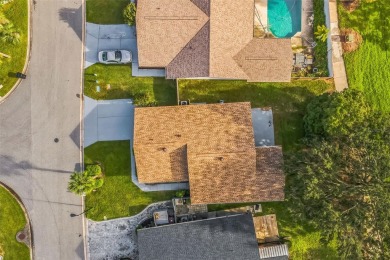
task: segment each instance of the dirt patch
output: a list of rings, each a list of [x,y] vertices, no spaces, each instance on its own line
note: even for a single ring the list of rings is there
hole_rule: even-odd
[[[357,9],[360,4],[361,0],[354,0],[348,1],[344,0],[343,2],[342,0],[342,4],[345,9],[349,12],[351,12]]]
[[[345,53],[351,52],[357,50],[362,42],[363,41],[362,37],[359,33],[352,29],[348,28],[344,29],[346,28],[340,30],[340,34],[346,37],[353,39],[352,41],[343,41],[342,44],[342,48]]]

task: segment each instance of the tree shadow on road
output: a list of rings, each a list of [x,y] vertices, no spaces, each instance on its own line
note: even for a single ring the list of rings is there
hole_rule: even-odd
[[[68,24],[68,26],[72,28],[81,41],[82,39],[82,29],[83,25],[82,16],[82,8],[81,5],[78,9],[74,8],[63,8],[59,10],[59,15],[60,21],[62,21]]]

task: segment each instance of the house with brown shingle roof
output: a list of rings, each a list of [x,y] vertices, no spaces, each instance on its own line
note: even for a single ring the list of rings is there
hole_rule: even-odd
[[[184,78],[207,78],[242,79],[253,82],[288,82],[291,78],[291,71],[292,51],[290,39],[267,38],[253,38],[253,30],[254,0],[138,0],[136,20],[138,55],[138,63],[140,68],[165,68],[167,79]]]
[[[265,146],[255,147],[254,134],[252,122],[251,107],[250,102],[217,104],[135,108],[134,125],[134,152],[138,181],[147,184],[183,182],[189,182],[192,204],[204,204],[250,202],[271,201],[280,201],[284,199],[284,185],[285,181],[282,166],[283,159],[281,146]]]

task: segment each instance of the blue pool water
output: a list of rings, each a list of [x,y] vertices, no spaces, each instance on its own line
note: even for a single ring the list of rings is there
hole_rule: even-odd
[[[301,30],[301,0],[268,0],[268,25],[273,35],[279,38],[286,38],[291,37]]]

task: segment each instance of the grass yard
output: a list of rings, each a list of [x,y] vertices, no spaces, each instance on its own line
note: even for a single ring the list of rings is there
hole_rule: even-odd
[[[15,28],[17,28],[21,35],[19,43],[15,45],[8,43],[0,42],[0,52],[4,53],[11,56],[11,58],[1,58],[2,63],[0,65],[0,85],[4,85],[0,90],[0,96],[4,96],[10,91],[17,81],[17,79],[15,76],[16,72],[22,72],[26,61],[26,57],[28,40],[28,0],[15,0],[10,3],[0,6],[0,10],[2,10],[6,18],[14,24]]]
[[[136,104],[141,106],[154,104],[165,105],[173,105],[177,104],[176,95],[176,82],[173,80],[167,80],[163,78],[143,77],[131,77],[131,65],[111,65],[95,64],[85,69],[84,80],[84,89],[85,95],[95,99],[115,99],[132,98]],[[101,88],[100,92],[95,91],[98,84]],[[107,89],[107,84],[110,84],[110,90]],[[94,74],[98,74],[95,78]],[[99,83],[95,83],[97,79]]]
[[[24,244],[17,241],[15,237],[17,232],[23,229],[27,222],[23,211],[21,207],[15,198],[4,187],[0,185],[0,255],[4,255],[4,259],[19,259],[21,260],[30,259],[30,251],[28,247]]]
[[[132,183],[130,173],[130,141],[114,141],[110,142],[99,142],[90,146],[85,149],[85,164],[91,164],[97,162],[101,162],[103,172],[105,176],[104,185],[99,189],[86,197],[86,209],[93,208],[86,212],[88,218],[99,221],[103,220],[105,215],[109,219],[135,215],[141,211],[148,205],[154,202],[168,200],[174,197],[175,191],[151,192],[142,192],[136,185]]]
[[[365,1],[354,11],[350,13],[346,11],[340,3],[338,9],[340,22],[339,24],[340,28],[351,28],[359,32],[363,38],[363,42],[359,49],[351,53],[346,53],[344,56],[348,79],[350,87],[364,91],[368,100],[372,103],[375,108],[390,112],[390,84],[388,83],[390,76],[390,6],[388,0],[378,0],[374,1]]]
[[[304,135],[303,122],[303,117],[306,106],[310,99],[315,96],[334,89],[333,83],[320,80],[296,80],[289,83],[248,83],[244,81],[210,80],[179,80],[179,95],[181,100],[185,100],[189,99],[192,103],[199,102],[215,103],[222,99],[226,102],[250,101],[253,107],[272,107],[275,127],[275,140],[276,144],[282,145],[284,150],[291,149],[298,140]]]
[[[87,22],[99,24],[124,24],[123,14],[123,10],[130,2],[130,0],[86,0],[86,18]]]

